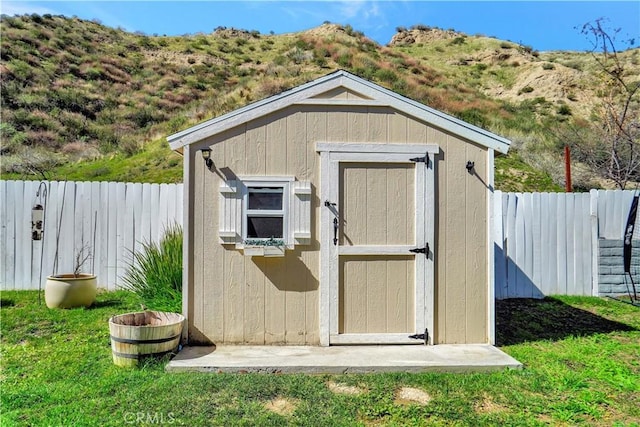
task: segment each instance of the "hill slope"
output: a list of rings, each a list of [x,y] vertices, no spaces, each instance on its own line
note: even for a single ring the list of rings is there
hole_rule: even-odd
[[[506,189],[556,189],[549,176],[554,177],[559,151],[549,129],[573,118],[587,119],[597,100],[596,70],[588,54],[561,52],[537,53],[526,47],[495,39],[421,27],[399,32],[387,47],[378,45],[350,27],[328,24],[300,33],[276,35],[220,27],[211,33],[174,37],[133,34],[75,18],[35,15],[18,17],[1,17],[0,76],[2,86],[1,161],[3,178],[25,177],[59,179],[173,182],[181,180],[181,158],[167,148],[164,136],[341,68],[350,71],[425,104],[515,140],[516,151],[498,162],[499,187]],[[625,60],[637,73],[639,56],[637,50],[624,52]]]

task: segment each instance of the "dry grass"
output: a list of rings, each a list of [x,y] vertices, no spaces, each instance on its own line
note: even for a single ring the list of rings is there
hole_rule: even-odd
[[[485,394],[479,402],[474,405],[474,409],[477,413],[490,414],[498,412],[504,412],[509,409],[503,405],[494,402],[492,396]]]
[[[299,404],[299,401],[289,398],[278,397],[264,403],[264,408],[279,415],[286,416],[291,415],[296,409]]]
[[[394,402],[399,405],[406,404],[415,404],[425,406],[433,399],[428,393],[423,390],[417,388],[411,387],[401,387],[396,393]]]
[[[351,385],[330,381],[326,384],[330,391],[337,394],[357,396],[362,394],[366,392],[366,389],[359,387]]]

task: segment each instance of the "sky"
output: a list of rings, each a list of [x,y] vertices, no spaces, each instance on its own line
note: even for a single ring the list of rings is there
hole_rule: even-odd
[[[9,15],[30,13],[75,16],[83,19],[96,20],[107,26],[153,35],[179,35],[212,32],[216,27],[223,26],[258,31],[264,35],[273,32],[277,34],[301,31],[316,27],[326,21],[351,26],[382,45],[388,43],[398,27],[410,27],[417,24],[456,30],[471,35],[484,35],[523,44],[540,51],[557,50],[587,51],[592,49],[592,41],[580,32],[582,25],[606,17],[610,29],[620,28],[619,40],[635,39],[635,46],[640,45],[640,1],[494,1],[367,1],[363,0],[333,1],[171,1],[30,1],[26,0],[10,1],[0,0],[0,13]]]

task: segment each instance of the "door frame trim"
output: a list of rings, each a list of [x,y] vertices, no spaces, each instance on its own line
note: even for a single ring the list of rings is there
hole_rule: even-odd
[[[316,151],[320,153],[320,200],[322,205],[325,200],[334,201],[338,199],[338,182],[334,182],[339,176],[339,162],[408,163],[412,157],[428,156],[426,163],[417,163],[415,168],[424,167],[424,174],[416,168],[415,203],[423,206],[424,218],[418,218],[416,208],[416,245],[427,243],[431,249],[424,259],[423,268],[416,264],[416,315],[416,333],[424,333],[425,328],[429,332],[428,344],[433,344],[434,326],[434,297],[435,233],[434,229],[435,215],[435,167],[434,154],[439,153],[439,146],[434,144],[373,144],[326,142],[317,142]],[[339,279],[338,262],[338,254],[355,254],[366,250],[365,245],[353,249],[332,245],[333,234],[329,227],[333,218],[332,212],[328,209],[321,208],[320,223],[320,237],[319,335],[321,347],[341,343],[342,339],[336,339],[338,335],[338,283]],[[383,336],[379,334],[365,334],[372,338]],[[397,246],[390,252],[394,254],[402,247]],[[417,286],[422,282],[426,286]],[[420,255],[416,253],[416,261]],[[419,192],[422,187],[424,192]]]

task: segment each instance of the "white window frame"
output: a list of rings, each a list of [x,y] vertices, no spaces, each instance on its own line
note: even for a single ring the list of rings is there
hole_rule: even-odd
[[[237,247],[244,248],[244,243],[247,238],[248,223],[247,219],[249,215],[256,216],[263,216],[272,217],[281,215],[283,218],[283,240],[285,248],[289,249],[293,249],[294,242],[292,240],[293,233],[291,227],[292,223],[291,218],[293,211],[291,192],[292,183],[296,180],[294,176],[243,176],[237,178],[241,184],[241,194],[242,206],[241,210],[242,222],[241,242]],[[248,205],[249,187],[278,187],[282,188],[282,210],[249,210]],[[269,240],[268,238],[260,239],[257,240]]]

